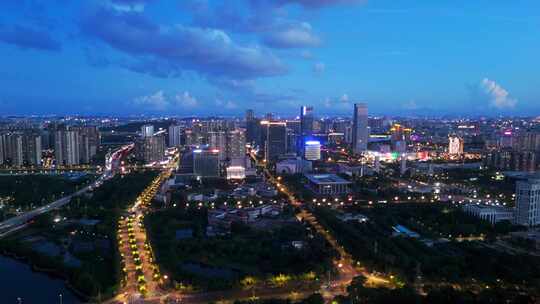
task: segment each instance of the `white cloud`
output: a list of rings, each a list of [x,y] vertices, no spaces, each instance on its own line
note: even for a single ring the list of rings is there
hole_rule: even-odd
[[[133,105],[143,108],[151,110],[160,111],[172,110],[176,108],[190,108],[197,107],[199,104],[198,100],[194,97],[187,91],[175,95],[174,97],[170,98],[162,89],[153,94],[136,97],[133,101]]]
[[[411,100],[402,105],[405,110],[417,110],[419,107],[416,101],[415,100]]]
[[[517,103],[517,99],[510,97],[509,92],[494,81],[487,78],[484,78],[481,83],[481,88],[484,94],[489,98],[489,102],[491,106],[500,109],[510,109],[515,107]]]
[[[216,104],[218,107],[222,107],[226,109],[234,109],[238,108],[238,105],[234,102],[230,100],[228,101],[224,101],[220,99],[216,99]]]
[[[326,67],[324,63],[322,62],[318,62],[314,64],[313,68],[313,72],[318,75],[323,74],[325,71]]]
[[[326,98],[323,102],[324,107],[329,108],[343,110],[348,109],[352,109],[353,106],[351,102],[350,103],[350,98],[348,94],[343,94],[341,97],[337,98]]]
[[[165,95],[163,91],[161,90],[160,90],[155,93],[151,95],[136,97],[134,100],[134,104],[138,106],[160,111],[166,110],[169,106],[169,104]]]
[[[198,106],[198,100],[194,97],[187,91],[183,92],[185,93],[175,95],[175,99],[176,105],[182,107],[186,108],[190,108]]]
[[[278,26],[264,36],[263,41],[266,45],[275,48],[295,48],[316,47],[321,44],[320,38],[314,33],[311,25],[306,22],[289,22]]]

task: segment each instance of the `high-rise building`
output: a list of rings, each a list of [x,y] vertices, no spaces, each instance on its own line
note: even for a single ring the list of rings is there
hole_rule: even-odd
[[[286,154],[287,150],[287,131],[286,122],[276,121],[261,121],[261,125],[263,128],[265,136],[265,159],[270,162],[274,162],[282,155]]]
[[[449,144],[448,151],[450,155],[455,156],[459,156],[463,154],[464,150],[464,140],[461,138],[457,136],[449,136]]]
[[[225,131],[214,131],[206,133],[208,138],[207,140],[208,146],[212,149],[214,149],[219,151],[219,156],[220,160],[225,160],[227,157],[226,153],[227,153],[226,149],[227,141],[227,136]]]
[[[368,139],[369,135],[368,124],[368,109],[366,103],[360,103],[354,104],[353,123],[352,146],[354,154],[359,154],[367,150]]]
[[[24,165],[23,142],[23,135],[18,133],[12,133],[7,135],[7,158],[9,159],[11,166],[20,167]]]
[[[310,136],[313,134],[313,123],[314,125],[313,107],[311,106],[301,106],[300,113],[301,134],[303,137]]]
[[[205,177],[220,177],[220,161],[219,150],[215,149],[195,149],[193,152],[193,173],[198,176]]]
[[[42,163],[42,141],[41,143],[42,138],[40,134],[32,133],[23,135],[23,157],[25,165],[34,166],[40,166]]]
[[[196,146],[201,145],[205,143],[204,137],[201,132],[195,129],[186,129],[188,130],[184,130],[185,144],[187,146]]]
[[[6,150],[5,144],[6,146],[6,135],[0,133],[0,165],[4,165],[6,156],[5,154]]]
[[[246,142],[250,143],[251,144],[260,144],[261,133],[260,122],[255,116],[253,110],[247,110],[246,113]]]
[[[516,184],[516,204],[515,223],[520,225],[529,226],[540,225],[540,179],[536,178],[537,179],[530,179],[522,181],[518,181]]]
[[[100,143],[100,135],[97,127],[93,126],[83,126],[79,127],[71,128],[71,130],[78,131],[80,147],[79,150],[81,163],[90,163],[92,159],[97,153]]]
[[[180,147],[182,142],[181,138],[182,136],[182,127],[178,125],[171,125],[168,130],[169,142],[169,147]]]
[[[152,125],[146,124],[141,127],[141,133],[142,137],[146,137],[153,136],[155,132],[154,131],[154,126]]]
[[[315,160],[320,160],[321,158],[321,143],[318,141],[310,140],[312,141],[306,141],[305,143],[305,147],[304,152],[305,150],[304,156],[306,160],[314,161]]]
[[[151,136],[145,136],[140,138],[136,143],[136,151],[137,157],[147,163],[151,163],[163,160],[165,155],[165,132],[161,131]]]
[[[231,160],[236,159],[241,159],[246,157],[246,148],[245,150],[246,142],[246,135],[243,129],[237,129],[233,130],[227,132],[226,136],[226,157]]]
[[[56,164],[62,166],[71,166],[80,164],[80,139],[79,132],[75,130],[59,130],[55,132],[54,140],[55,138],[55,143],[54,147],[55,153]]]

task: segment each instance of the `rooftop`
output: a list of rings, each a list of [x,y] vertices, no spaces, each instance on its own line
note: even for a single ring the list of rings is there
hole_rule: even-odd
[[[305,176],[312,182],[318,184],[350,184],[352,183],[334,174],[306,174]]]

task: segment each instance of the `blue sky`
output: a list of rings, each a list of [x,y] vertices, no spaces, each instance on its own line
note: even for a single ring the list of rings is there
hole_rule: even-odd
[[[182,116],[208,114],[240,114],[247,108],[253,108],[258,112],[295,113],[302,104],[313,105],[318,114],[350,114],[353,102],[367,102],[372,114],[433,114],[540,115],[540,2],[532,0],[457,0],[453,1],[405,0],[157,0],[2,0],[0,4],[0,114],[173,114]]]

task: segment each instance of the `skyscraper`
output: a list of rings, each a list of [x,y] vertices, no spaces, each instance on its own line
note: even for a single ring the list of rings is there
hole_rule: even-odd
[[[297,153],[300,155],[304,154],[304,150],[306,141],[312,136],[313,132],[314,123],[313,110],[313,106],[301,106],[300,111],[300,135],[298,139],[297,148]]]
[[[367,104],[363,103],[357,103],[359,104],[354,104],[353,123],[352,149],[355,154],[359,154],[367,150],[368,139],[369,135],[368,128],[368,111]]]
[[[151,136],[145,136],[140,138],[136,143],[136,153],[138,158],[145,161],[146,163],[150,163],[163,160],[165,152],[165,135],[163,130]]]
[[[260,130],[260,121],[255,117],[254,112],[253,110],[247,110],[246,113],[246,133],[245,137],[247,142],[250,143],[260,144],[260,137],[261,139]]]
[[[181,146],[182,128],[181,126],[177,125],[171,125],[168,130],[169,142],[169,147],[179,147]]]
[[[301,134],[303,137],[310,136],[313,134],[313,124],[314,120],[313,113],[313,107],[311,106],[301,106],[300,113]]]
[[[42,159],[42,139],[40,134],[33,133],[29,133],[24,135],[23,140],[23,154],[24,164],[32,166],[37,166],[41,165]]]
[[[529,226],[540,225],[540,181],[539,177],[534,179],[529,179],[525,181],[518,181],[516,184],[516,204],[515,223],[520,225]]]
[[[55,139],[54,149],[55,153],[56,164],[62,166],[71,166],[80,164],[80,139],[79,132],[75,130],[57,130],[54,137]]]
[[[197,149],[193,151],[193,173],[199,176],[204,177],[220,177],[220,161],[219,150],[215,149]]]
[[[287,133],[286,122],[272,121],[260,121],[263,128],[265,136],[265,159],[270,162],[273,162],[278,159],[278,157],[285,154],[287,150]]]
[[[154,136],[154,126],[152,125],[146,124],[141,127],[141,131],[142,137]]]

